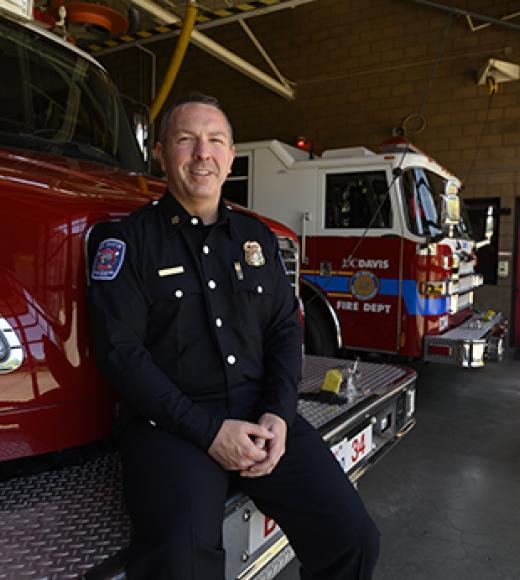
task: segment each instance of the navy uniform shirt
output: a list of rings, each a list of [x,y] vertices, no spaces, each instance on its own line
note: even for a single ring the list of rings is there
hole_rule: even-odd
[[[232,210],[220,202],[218,220],[213,226],[204,226],[200,217],[190,216],[168,191],[159,202],[149,204],[113,226],[98,247],[91,273],[90,305],[92,336],[99,368],[121,396],[124,414],[141,416],[159,427],[181,435],[204,449],[209,447],[225,417],[212,416],[204,402],[226,399],[232,387],[254,381],[261,386],[256,413],[271,412],[280,416],[290,425],[296,413],[297,386],[301,378],[301,330],[296,299],[281,262],[276,238],[267,226],[254,217]]]

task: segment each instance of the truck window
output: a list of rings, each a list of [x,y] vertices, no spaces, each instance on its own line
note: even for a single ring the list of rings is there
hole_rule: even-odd
[[[0,20],[0,67],[4,79],[0,93],[0,146],[13,147],[119,166],[137,172],[143,172],[144,166],[117,92],[104,70],[73,50],[65,50],[58,44],[28,29],[7,20]]]
[[[343,173],[327,174],[326,179],[325,222],[325,228],[329,229],[350,228],[390,228],[392,224],[390,207],[390,199],[388,193],[388,185],[385,172],[381,171],[375,172],[351,173]]]
[[[241,205],[248,208],[249,169],[250,159],[249,155],[245,155],[239,156],[237,155],[234,160],[232,167],[231,172],[226,181],[223,185],[222,192],[223,197],[227,200]]]
[[[414,234],[422,236],[435,236],[442,233],[439,210],[441,197],[444,193],[446,180],[440,176],[422,168],[413,168],[405,171],[402,178],[405,214],[408,229]]]

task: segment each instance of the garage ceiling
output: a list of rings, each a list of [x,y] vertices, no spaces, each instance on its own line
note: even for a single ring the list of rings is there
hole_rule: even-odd
[[[294,99],[294,91],[290,82],[285,79],[245,22],[249,18],[310,3],[315,0],[205,0],[196,3],[198,10],[196,24],[191,36],[192,43],[286,99]],[[102,0],[102,4],[86,1],[93,5],[93,12],[97,9],[101,11],[106,7],[111,8],[121,15],[128,16],[130,27],[128,32],[113,37],[112,31],[99,25],[97,21],[82,23],[74,34],[80,44],[88,50],[98,55],[125,49],[137,44],[141,45],[178,35],[189,2],[175,2],[171,0]],[[238,21],[260,52],[271,69],[274,76],[269,75],[217,43],[203,33],[205,29]],[[409,0],[410,6],[417,5],[436,10],[444,10],[462,17],[466,17],[470,26],[492,24],[519,29],[519,24],[510,21],[517,17],[520,13],[489,17],[470,12],[463,7],[464,2],[457,8],[457,2],[448,4],[434,0]],[[52,2],[53,7],[63,0],[39,0],[42,3]]]
[[[247,1],[209,0],[202,4],[196,3],[198,9],[195,27],[191,34],[191,43],[198,47],[279,95],[290,100],[294,99],[294,90],[289,81],[285,79],[251,30],[244,21],[249,18],[310,3],[315,0],[251,0]],[[85,4],[66,2],[69,7],[69,14],[74,8],[73,4],[78,4],[84,22],[77,24],[73,35],[82,47],[99,56],[128,48],[137,44],[141,45],[177,35],[183,23],[183,17],[189,2],[176,3],[165,0],[110,0],[104,0],[103,5],[91,2],[92,8],[91,14],[83,8]],[[228,23],[234,21],[238,21],[271,69],[274,76],[271,76],[216,42],[203,33],[204,29]],[[130,26],[128,31],[114,37],[110,27],[110,14],[106,15],[107,7],[118,13],[116,20],[120,20],[122,14],[128,13]]]

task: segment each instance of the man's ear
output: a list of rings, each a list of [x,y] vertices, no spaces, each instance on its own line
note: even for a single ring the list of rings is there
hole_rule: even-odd
[[[231,159],[228,172],[228,175],[231,174],[233,162],[236,154],[235,146],[233,145],[232,144],[230,148],[231,154]]]
[[[164,150],[162,144],[158,141],[155,147],[155,155],[156,157],[159,161],[163,172],[166,172],[165,160],[164,155]]]

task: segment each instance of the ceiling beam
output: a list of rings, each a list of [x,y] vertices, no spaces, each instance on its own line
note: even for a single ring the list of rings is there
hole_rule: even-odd
[[[520,25],[504,20],[472,12],[467,10],[454,7],[430,0],[411,0],[412,2],[454,14],[471,17],[473,19],[482,21],[499,26],[511,29],[516,31],[520,31]]]
[[[315,1],[313,0],[287,0],[256,10],[246,11],[242,14],[235,15],[198,26],[192,33],[190,39],[193,44],[266,88],[288,100],[295,100],[295,89],[288,83],[281,82],[205,35],[198,30],[198,28],[206,28],[252,17],[258,15],[289,8],[292,8]],[[182,24],[182,20],[156,3],[152,0],[130,0],[133,4],[145,11],[162,24],[167,25],[173,24],[178,26]],[[128,48],[137,44],[144,44],[178,35],[178,30],[150,38],[140,39],[112,48],[96,51],[96,55],[103,55]]]

